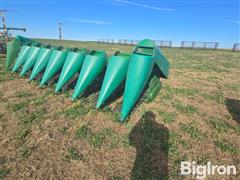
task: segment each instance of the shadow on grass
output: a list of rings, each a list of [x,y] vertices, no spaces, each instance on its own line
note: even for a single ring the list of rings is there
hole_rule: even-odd
[[[169,143],[168,145],[169,137],[169,130],[163,124],[158,124],[155,120],[156,116],[152,112],[148,111],[142,117],[130,133],[129,136],[130,145],[136,146],[136,157],[133,168],[131,174],[131,179],[168,179],[168,159]]]
[[[240,100],[235,99],[225,98],[225,104],[229,112],[232,116],[233,120],[235,120],[239,125],[240,123]]]

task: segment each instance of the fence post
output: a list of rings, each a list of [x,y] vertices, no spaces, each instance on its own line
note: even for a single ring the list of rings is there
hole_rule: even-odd
[[[233,47],[232,51],[235,52],[236,50],[237,44],[236,42],[233,46]]]
[[[207,42],[204,42],[204,49],[208,48],[207,47]]]
[[[196,41],[195,43],[193,40],[191,48],[193,49],[195,46]]]
[[[181,44],[181,48],[184,48],[184,41],[182,41]]]
[[[233,46],[233,47],[232,51],[235,52],[240,51],[240,43],[235,43]]]
[[[219,42],[216,42],[215,45],[215,49],[213,50],[217,50],[219,45]]]

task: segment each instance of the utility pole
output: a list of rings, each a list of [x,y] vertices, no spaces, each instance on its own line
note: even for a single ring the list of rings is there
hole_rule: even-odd
[[[8,11],[6,10],[0,10],[2,20],[2,24],[5,38],[5,43],[6,45],[8,41],[8,37],[6,25],[4,14],[4,13]]]
[[[59,40],[63,39],[62,38],[62,27],[63,23],[59,22],[58,24],[59,36]]]

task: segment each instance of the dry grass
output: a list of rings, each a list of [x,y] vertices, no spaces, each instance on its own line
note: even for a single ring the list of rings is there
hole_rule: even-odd
[[[21,78],[17,75],[4,72],[4,59],[1,57],[0,73],[0,176],[9,179],[28,179],[32,178],[41,179],[120,179],[189,179],[193,177],[182,177],[179,173],[181,160],[196,160],[200,165],[210,161],[214,164],[227,164],[240,165],[240,140],[239,103],[240,99],[239,58],[239,53],[224,51],[174,49],[162,49],[171,62],[171,70],[169,79],[163,80],[163,87],[154,102],[148,103],[144,101],[135,108],[127,122],[122,124],[117,121],[121,97],[115,99],[100,110],[95,109],[96,98],[99,92],[92,93],[88,96],[80,99],[76,102],[70,102],[70,96],[73,90],[67,88],[64,92],[58,95],[54,93],[54,83],[43,89],[39,87],[37,81],[29,83],[27,78]],[[132,46],[104,45],[87,42],[83,43],[75,42],[63,42],[66,46],[104,49],[111,55],[117,50],[131,52]],[[58,41],[41,40],[57,45]],[[208,179],[219,179],[217,175]],[[237,177],[231,179],[239,179],[239,173]]]

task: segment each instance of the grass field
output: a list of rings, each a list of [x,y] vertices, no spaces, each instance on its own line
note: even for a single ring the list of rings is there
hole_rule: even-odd
[[[192,176],[180,176],[180,164],[181,160],[195,161],[199,164],[205,165],[210,160],[212,164],[225,165],[238,165],[238,176],[220,176],[225,179],[240,179],[239,171],[240,157],[240,95],[239,60],[240,54],[227,51],[214,51],[171,48],[162,50],[171,62],[170,76],[168,80],[161,79],[163,86],[157,98],[149,104],[143,100],[137,105],[126,123],[120,123],[117,118],[123,95],[121,90],[114,96],[112,101],[99,110],[94,109],[99,92],[99,87],[91,86],[87,94],[75,102],[71,102],[70,97],[73,91],[74,83],[65,88],[63,92],[58,95],[54,93],[54,79],[44,88],[40,88],[37,81],[29,82],[27,78],[20,78],[18,74],[11,74],[4,71],[5,59],[1,57],[0,73],[0,178],[13,179],[138,179],[192,179]],[[132,46],[98,44],[91,42],[82,42],[62,41],[63,46],[92,48],[106,50],[109,56],[118,50],[131,52]],[[43,42],[58,45],[59,41],[49,40],[40,40]],[[217,176],[209,176],[208,179],[221,179]]]

